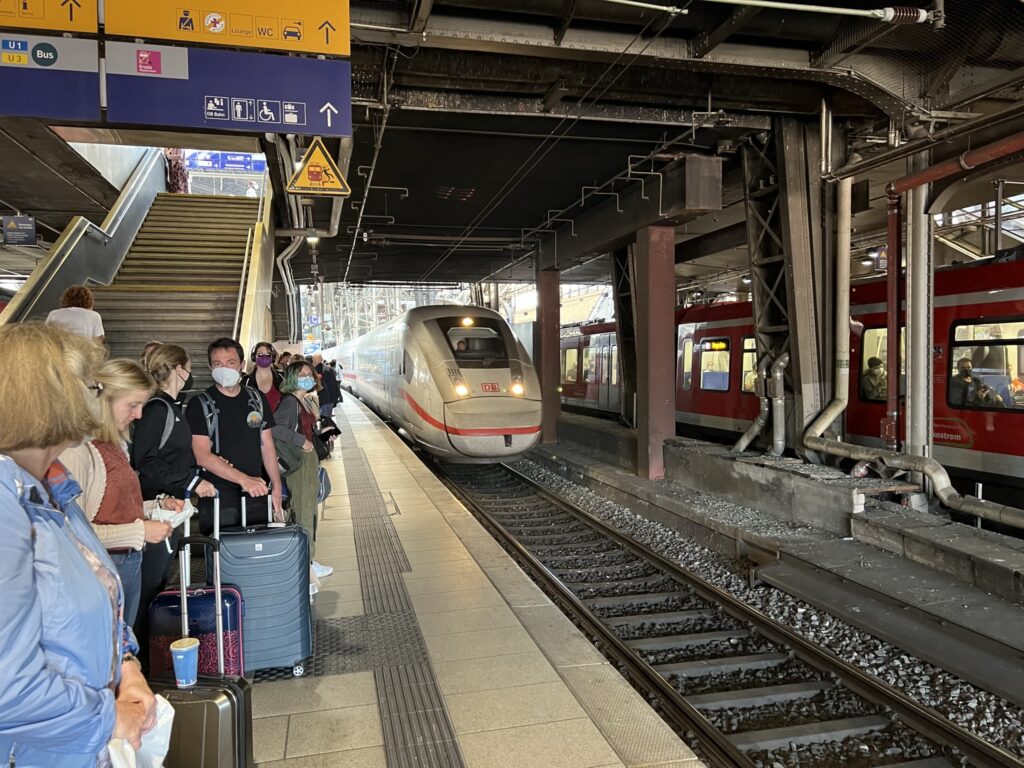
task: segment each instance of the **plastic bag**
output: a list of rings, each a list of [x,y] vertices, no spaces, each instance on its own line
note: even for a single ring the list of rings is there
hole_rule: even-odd
[[[141,748],[136,752],[129,743],[121,739],[111,739],[108,745],[112,768],[163,768],[165,758],[169,749],[174,715],[173,706],[163,697],[157,694],[157,723],[148,733],[143,735]]]
[[[181,510],[177,512],[159,507],[156,508],[150,512],[149,519],[151,520],[169,523],[172,528],[176,528],[198,512],[187,498]]]

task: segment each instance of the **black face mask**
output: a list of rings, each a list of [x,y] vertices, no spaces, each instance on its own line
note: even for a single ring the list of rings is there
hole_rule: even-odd
[[[183,392],[192,389],[193,383],[193,376],[190,372],[188,376],[185,380],[184,378],[181,390]],[[178,374],[179,379],[182,377]]]
[[[972,374],[972,369],[961,369],[960,373],[961,377],[966,378],[970,378]]]

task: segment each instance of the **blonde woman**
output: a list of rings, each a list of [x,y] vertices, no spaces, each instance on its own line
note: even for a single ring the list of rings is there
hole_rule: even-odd
[[[61,454],[61,459],[82,487],[82,503],[85,513],[119,572],[125,593],[124,619],[129,626],[134,625],[140,602],[143,549],[146,543],[161,543],[172,534],[170,524],[146,519],[146,513],[156,508],[157,501],[144,502],[138,477],[130,464],[126,443],[131,423],[142,415],[142,409],[155,389],[153,378],[133,360],[113,359],[104,364],[95,377],[99,403],[99,424],[91,440]],[[167,498],[161,505],[166,509],[181,510],[184,502]]]
[[[124,738],[138,748],[142,735],[155,723],[155,700],[134,657],[137,647],[129,626],[122,620],[123,594],[116,569],[76,501],[81,489],[56,457],[99,428],[96,375],[106,351],[66,329],[33,323],[0,326],[0,349],[18,359],[40,359],[46,362],[30,377],[16,366],[0,366],[0,541],[0,581],[3,591],[4,632],[0,634],[0,754],[10,757],[10,765],[91,768],[103,763],[110,738]]]

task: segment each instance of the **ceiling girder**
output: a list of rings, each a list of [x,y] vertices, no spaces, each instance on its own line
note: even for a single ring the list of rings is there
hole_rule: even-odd
[[[692,44],[691,49],[691,57],[696,58],[702,58],[709,54],[745,23],[759,12],[758,8],[750,6],[741,6],[732,10],[728,17],[718,23],[706,28]]]

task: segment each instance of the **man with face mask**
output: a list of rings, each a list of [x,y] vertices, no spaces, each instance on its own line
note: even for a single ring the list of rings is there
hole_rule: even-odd
[[[951,379],[949,391],[949,403],[956,407],[962,407],[969,403],[970,395],[975,383],[973,375],[973,365],[971,359],[967,357],[961,357],[957,363],[957,375]]]
[[[265,396],[258,390],[241,384],[244,351],[234,339],[220,338],[208,347],[208,358],[215,384],[188,402],[186,416],[192,435],[193,453],[205,476],[219,491],[222,529],[241,524],[241,495],[245,493],[248,519],[258,523],[266,520],[268,496],[273,506],[275,521],[284,521],[279,467],[271,432],[275,424],[272,412]],[[213,506],[211,500],[203,500],[200,509],[200,528],[205,533],[213,530]]]
[[[335,407],[342,399],[340,388],[336,372],[329,366],[325,366],[322,355],[318,353],[313,355],[312,360],[315,371],[319,378],[323,390],[319,393],[320,415],[331,418]]]
[[[887,395],[887,378],[883,361],[877,357],[871,357],[868,361],[867,369],[862,373],[861,388],[863,398],[867,400],[885,400]]]

